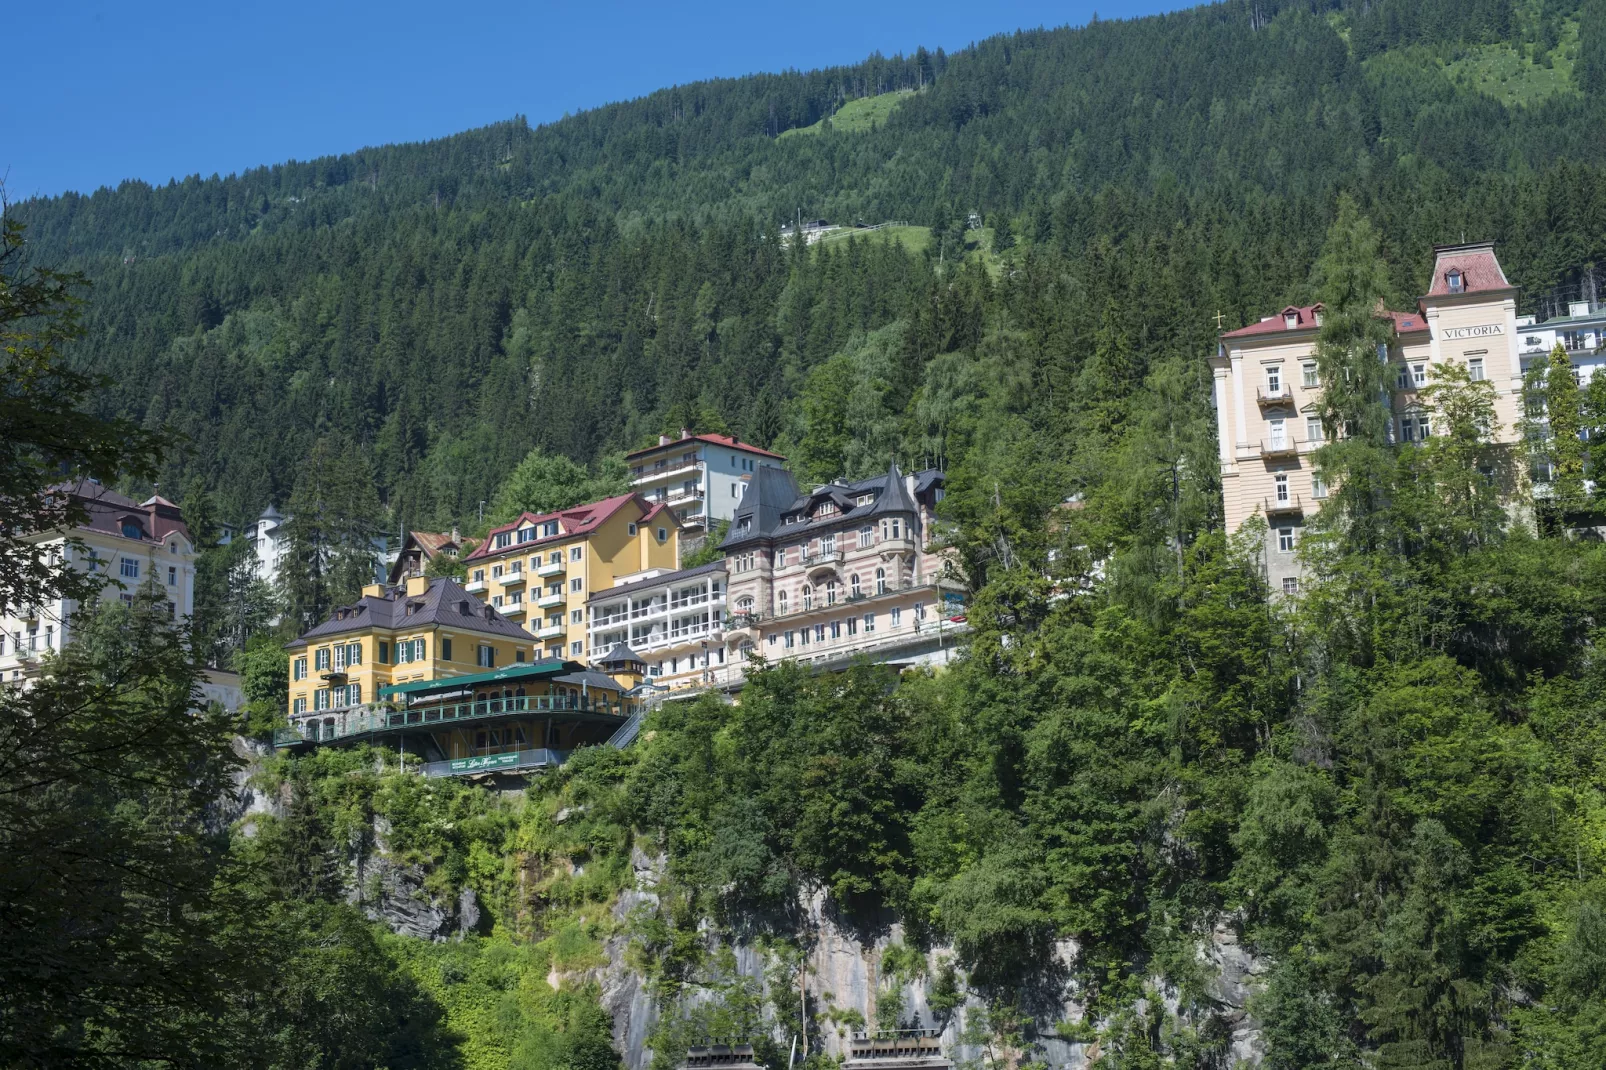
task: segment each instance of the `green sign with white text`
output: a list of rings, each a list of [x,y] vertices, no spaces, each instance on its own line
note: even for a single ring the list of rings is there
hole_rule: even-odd
[[[481,756],[462,759],[455,759],[450,761],[450,771],[454,773],[461,772],[468,772],[517,766],[519,757],[517,753],[507,753],[497,755]]]

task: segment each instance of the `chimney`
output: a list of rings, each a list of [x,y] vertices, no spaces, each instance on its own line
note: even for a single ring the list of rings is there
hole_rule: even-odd
[[[658,445],[663,446],[668,444],[670,440],[668,435],[664,434],[660,434],[658,437]]]
[[[429,578],[425,576],[408,576],[406,583],[406,596],[411,597],[422,596],[428,592],[430,584]]]
[[[691,434],[690,429],[684,426],[680,428],[680,438],[683,439],[689,438]]]
[[[385,587],[381,584],[377,583],[366,585],[362,589],[362,595],[366,597],[384,598],[385,594]]]

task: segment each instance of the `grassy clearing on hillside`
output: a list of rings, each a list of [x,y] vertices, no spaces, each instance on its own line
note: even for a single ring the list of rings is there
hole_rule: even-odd
[[[1547,56],[1542,53],[1531,55],[1520,47],[1507,44],[1457,46],[1453,48],[1414,47],[1390,51],[1367,60],[1365,66],[1376,78],[1441,76],[1461,89],[1493,97],[1509,107],[1533,105],[1555,95],[1578,92],[1572,76],[1578,48],[1578,23],[1566,22],[1558,45]]]
[[[821,133],[828,123],[836,132],[845,133],[867,132],[885,123],[887,118],[905,98],[913,94],[915,90],[899,90],[883,94],[846,101],[834,114],[806,127],[795,128],[781,133],[780,138],[801,134]]]

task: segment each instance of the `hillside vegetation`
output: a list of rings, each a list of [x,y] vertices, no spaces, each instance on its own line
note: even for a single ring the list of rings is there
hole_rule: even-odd
[[[943,532],[972,587],[969,653],[943,675],[760,670],[736,707],[710,697],[664,707],[629,751],[594,749],[516,798],[404,773],[375,751],[270,759],[257,776],[271,804],[225,835],[200,796],[141,783],[25,794],[25,767],[0,767],[30,809],[39,858],[126,833],[156,865],[167,828],[182,829],[179,911],[141,882],[137,911],[96,913],[117,941],[35,939],[12,893],[0,1062],[115,1065],[200,1050],[222,1065],[613,1067],[594,972],[614,939],[664,1012],[651,1047],[663,1070],[694,1035],[758,1035],[766,1066],[787,1065],[778,1036],[854,1025],[846,1008],[791,1002],[790,969],[810,937],[799,897],[822,894],[844,924],[903,924],[893,975],[940,947],[939,1014],[964,1006],[983,1066],[1040,1066],[1047,1036],[1100,1047],[1100,1068],[1229,1067],[1232,1031],[1203,962],[1213,932],[1232,931],[1263,963],[1250,1003],[1266,1067],[1573,1068],[1606,1063],[1606,681],[1596,644],[1606,612],[1606,547],[1568,531],[1593,515],[1583,476],[1606,466],[1606,378],[1535,377],[1566,448],[1567,498],[1533,500],[1516,458],[1483,443],[1489,383],[1436,382],[1436,435],[1419,446],[1388,442],[1366,391],[1331,456],[1338,492],[1301,543],[1310,582],[1297,599],[1267,589],[1257,532],[1224,532],[1207,357],[1218,333],[1294,302],[1324,301],[1336,383],[1376,379],[1375,350],[1339,332],[1424,291],[1434,242],[1490,237],[1528,305],[1606,258],[1606,18],[1599,1],[1228,2],[1160,17],[999,36],[962,51],[680,87],[534,129],[517,120],[432,143],[21,204],[36,256],[86,271],[94,283],[72,359],[109,379],[97,402],[124,432],[170,425],[188,438],[156,475],[206,536],[204,648],[249,670],[258,734],[282,710],[282,634],[242,620],[215,526],[288,501],[348,551],[374,527],[472,525],[520,460],[565,455],[576,486],[618,476],[614,455],[665,428],[729,429],[788,455],[801,483],[883,471],[888,457],[947,469]],[[378,931],[349,900],[372,905],[358,865],[406,865],[441,902],[474,889],[490,930],[438,947]],[[135,636],[171,671],[186,656],[153,605],[110,608],[80,671],[115,677]],[[222,785],[237,766],[215,717],[189,751],[158,754],[164,776]],[[105,943],[115,969],[86,997],[63,981],[36,999],[26,972],[67,948],[84,972]],[[910,227],[802,245],[777,233],[798,211]],[[1507,52],[1552,73],[1555,91],[1489,92],[1472,68]],[[854,102],[901,95],[873,129],[794,136]],[[135,677],[134,704],[186,725],[183,697],[161,673]],[[735,934],[763,944],[780,984],[737,976],[725,953]],[[643,857],[664,868],[656,899],[614,914]],[[118,984],[174,975],[132,1013]],[[67,703],[80,693],[65,684],[5,703]]]

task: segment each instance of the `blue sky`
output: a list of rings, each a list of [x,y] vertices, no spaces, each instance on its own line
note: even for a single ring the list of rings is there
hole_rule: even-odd
[[[522,113],[534,123],[677,83],[784,68],[810,68],[857,61],[877,49],[888,55],[922,46],[954,50],[983,37],[1017,28],[1085,23],[1095,10],[1105,19],[1186,6],[1178,0],[1125,0],[1121,3],[945,0],[785,5],[721,2],[476,3],[468,2],[268,5],[178,0],[149,4],[62,1],[13,4],[4,20],[8,49],[6,91],[0,94],[0,171],[11,199],[93,188],[132,177],[159,182],[193,173],[227,173],[291,158],[306,159],[371,145],[441,136]]]

